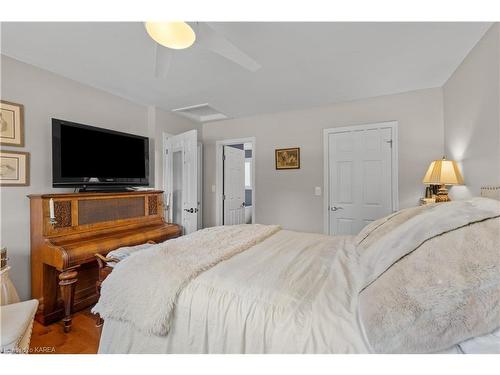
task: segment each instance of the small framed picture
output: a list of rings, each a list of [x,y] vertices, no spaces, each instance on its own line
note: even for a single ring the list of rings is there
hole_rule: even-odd
[[[23,147],[24,145],[24,107],[20,104],[0,100],[0,145]]]
[[[8,151],[2,150],[0,153],[0,186],[29,186],[29,153],[25,152]]]
[[[296,169],[300,169],[300,148],[296,147],[295,148],[277,149],[275,151],[275,161],[276,169],[279,170]]]

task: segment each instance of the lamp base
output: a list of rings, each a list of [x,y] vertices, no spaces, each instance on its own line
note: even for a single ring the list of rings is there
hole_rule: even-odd
[[[443,202],[447,202],[451,201],[451,200],[448,195],[448,191],[445,185],[441,185],[439,188],[439,189],[436,196],[436,202],[440,202],[439,203]]]

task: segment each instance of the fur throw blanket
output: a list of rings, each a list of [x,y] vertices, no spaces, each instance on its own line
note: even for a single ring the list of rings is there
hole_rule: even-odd
[[[378,240],[365,247],[358,245],[360,261],[366,271],[365,288],[359,299],[360,313],[367,338],[374,351],[380,353],[427,353],[441,351],[472,337],[486,334],[500,327],[500,202],[482,198],[477,198],[467,201],[459,201],[408,210],[391,218],[392,223],[382,222],[375,232],[380,230],[384,233]]]
[[[102,284],[101,297],[91,312],[98,313],[105,320],[109,318],[129,322],[143,332],[162,336],[169,332],[178,295],[189,282],[202,272],[264,240],[280,230],[280,226],[270,226],[257,224],[214,227],[201,230],[194,233],[153,246],[146,250],[134,253],[118,264]]]

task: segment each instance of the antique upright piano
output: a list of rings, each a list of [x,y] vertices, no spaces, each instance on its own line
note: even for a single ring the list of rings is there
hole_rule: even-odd
[[[45,325],[63,319],[65,333],[71,330],[71,313],[89,307],[97,302],[96,282],[98,278],[98,268],[95,253],[105,255],[110,251],[125,246],[137,245],[148,241],[161,242],[181,235],[181,229],[178,225],[165,223],[163,212],[163,196],[161,191],[140,191],[136,192],[104,193],[81,193],[30,195],[31,227],[31,295],[39,300],[39,308],[35,319]]]

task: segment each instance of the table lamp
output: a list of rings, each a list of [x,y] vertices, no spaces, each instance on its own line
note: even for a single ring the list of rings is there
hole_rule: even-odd
[[[436,198],[436,202],[445,202],[450,201],[446,185],[459,185],[463,184],[463,178],[456,162],[452,160],[447,160],[444,156],[442,160],[436,160],[431,163],[423,179],[423,184],[440,185]]]

